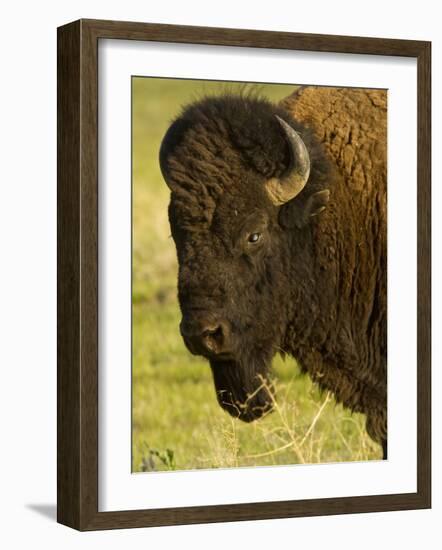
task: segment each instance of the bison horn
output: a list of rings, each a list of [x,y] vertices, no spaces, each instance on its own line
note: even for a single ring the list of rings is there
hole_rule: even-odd
[[[271,200],[276,205],[282,205],[295,197],[302,191],[308,180],[310,172],[310,161],[307,149],[299,134],[287,123],[277,115],[275,115],[284,132],[290,148],[291,162],[286,174],[279,178],[272,178],[266,182],[266,189]]]

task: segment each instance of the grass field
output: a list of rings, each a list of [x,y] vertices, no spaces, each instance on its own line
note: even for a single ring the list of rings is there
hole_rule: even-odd
[[[377,459],[381,458],[381,450],[366,436],[363,416],[351,414],[335,404],[331,396],[319,393],[306,377],[301,376],[294,360],[275,358],[274,367],[277,378],[277,402],[275,412],[254,424],[245,424],[229,417],[217,404],[209,367],[205,360],[190,355],[182,342],[178,328],[180,317],[176,296],[176,257],[167,217],[169,191],[162,179],[158,163],[158,151],[161,140],[171,120],[183,105],[205,94],[217,93],[225,89],[234,90],[240,85],[213,82],[133,78],[133,87],[133,400],[132,471],[144,471],[306,463]],[[259,89],[271,100],[278,101],[292,92],[295,87],[283,85],[266,85]]]

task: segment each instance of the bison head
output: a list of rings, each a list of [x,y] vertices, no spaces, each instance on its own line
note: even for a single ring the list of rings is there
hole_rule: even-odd
[[[310,172],[319,169],[311,165],[311,160],[316,154],[312,136],[283,110],[262,99],[238,96],[209,97],[186,108],[168,129],[161,146],[160,163],[164,179],[172,191],[169,212],[171,230],[176,246],[179,266],[178,296],[182,314],[180,329],[184,341],[191,353],[204,356],[209,360],[220,405],[234,416],[246,421],[252,421],[271,409],[272,399],[269,371],[273,355],[282,349],[284,336],[293,311],[294,243],[301,254],[304,245],[300,236],[306,219],[322,209],[328,197],[327,191],[305,193]],[[289,212],[285,209],[290,203],[295,206]]]

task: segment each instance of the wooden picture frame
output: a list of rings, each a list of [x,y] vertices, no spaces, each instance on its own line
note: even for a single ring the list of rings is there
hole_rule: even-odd
[[[431,46],[430,42],[371,38],[183,26],[95,20],[80,20],[58,28],[58,353],[58,453],[57,458],[58,492],[58,522],[80,530],[90,530],[293,517],[427,508],[431,507],[430,334],[431,297],[430,282],[430,253],[431,81]],[[417,399],[417,493],[412,493],[223,505],[107,512],[98,512],[98,185],[98,43],[99,39],[116,39],[291,50],[412,57],[417,59],[418,75],[418,172],[418,235],[417,256],[418,260],[417,353],[418,358]]]

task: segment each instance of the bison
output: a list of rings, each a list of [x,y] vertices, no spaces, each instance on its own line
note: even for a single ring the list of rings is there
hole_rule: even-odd
[[[301,87],[277,106],[256,94],[226,94],[204,98],[185,107],[166,132],[160,148],[160,168],[170,190],[169,219],[178,259],[178,298],[182,314],[180,332],[189,352],[208,358],[219,404],[232,415],[249,423],[272,409],[271,360],[276,353],[290,354],[320,388],[331,392],[346,408],[366,414],[367,433],[382,446],[385,459],[387,455],[387,415],[386,178],[386,92],[381,90],[316,87]]]

